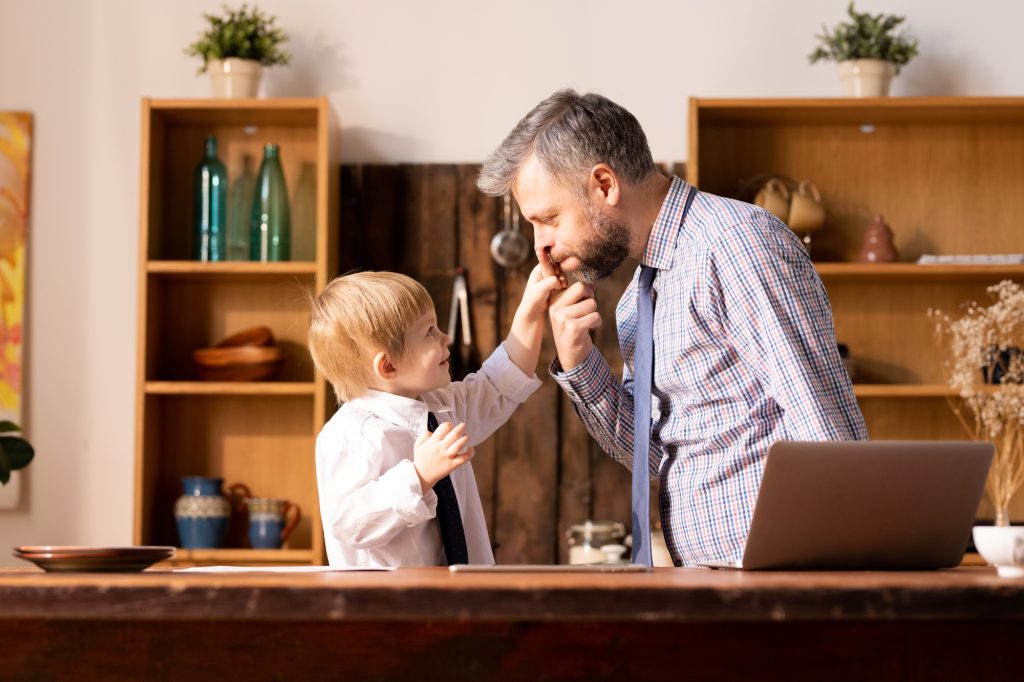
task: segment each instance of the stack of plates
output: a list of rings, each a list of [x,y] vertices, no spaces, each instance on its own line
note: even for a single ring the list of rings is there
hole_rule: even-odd
[[[159,561],[171,558],[175,552],[175,548],[168,546],[94,547],[66,546],[21,546],[14,548],[14,556],[34,563],[45,571],[86,572],[139,572]]]

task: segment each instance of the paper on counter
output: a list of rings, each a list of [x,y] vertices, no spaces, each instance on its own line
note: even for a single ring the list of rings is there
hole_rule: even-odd
[[[360,567],[338,566],[214,566],[200,566],[178,569],[174,569],[174,572],[210,573],[310,573],[333,572],[366,571],[393,571],[395,567]]]

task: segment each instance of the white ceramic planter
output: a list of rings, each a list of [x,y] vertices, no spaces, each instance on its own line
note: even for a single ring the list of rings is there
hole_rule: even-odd
[[[253,98],[257,96],[263,69],[262,65],[256,60],[230,58],[223,60],[211,60],[208,65],[208,73],[210,74],[214,97],[230,99]]]
[[[890,84],[894,73],[894,66],[887,61],[874,59],[845,60],[838,63],[838,69],[841,83],[842,95],[846,97],[888,97]]]

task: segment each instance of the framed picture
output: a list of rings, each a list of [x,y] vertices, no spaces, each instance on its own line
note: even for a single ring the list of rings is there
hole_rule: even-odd
[[[26,276],[25,271],[30,189],[30,169],[33,116],[28,113],[0,111],[0,418],[22,424],[24,321]],[[0,508],[17,507],[20,483],[17,479],[18,472],[13,472],[11,482],[4,488],[0,503]]]

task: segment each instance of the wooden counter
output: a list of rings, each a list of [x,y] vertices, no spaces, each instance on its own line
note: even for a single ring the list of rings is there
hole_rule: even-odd
[[[0,628],[4,649],[3,676],[177,679],[238,678],[438,679],[645,679],[750,676],[760,679],[807,678],[962,679],[1013,669],[1024,638],[1024,580],[999,579],[990,568],[970,568],[932,572],[752,573],[662,569],[649,574],[450,574],[446,569],[404,569],[393,572],[297,574],[188,574],[153,571],[135,575],[47,574],[31,570],[0,570]]]

